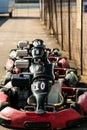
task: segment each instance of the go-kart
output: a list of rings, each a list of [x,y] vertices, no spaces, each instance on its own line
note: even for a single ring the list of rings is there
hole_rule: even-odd
[[[19,41],[17,45],[17,49],[12,49],[10,52],[9,57],[5,65],[6,72],[10,72],[6,74],[5,78],[6,84],[10,78],[12,74],[16,74],[22,72],[29,71],[29,67],[31,63],[32,60],[40,55],[41,55],[43,62],[48,62],[50,61],[51,63],[55,61],[55,70],[54,68],[55,75],[60,76],[58,77],[63,77],[65,74],[66,69],[70,67],[69,66],[67,59],[64,57],[59,57],[61,56],[61,52],[57,48],[53,48],[52,50],[48,48],[47,49],[43,43],[43,40],[37,39],[33,40],[31,45],[30,43],[28,48],[27,45],[28,47],[28,42],[26,41]],[[16,66],[17,62],[19,65]],[[46,53],[50,52],[49,53],[49,54]],[[35,49],[34,47],[35,45]],[[38,49],[39,47],[39,51]],[[44,51],[43,49],[44,47]],[[37,53],[39,54],[36,54]]]
[[[6,63],[5,68],[7,71],[7,72],[3,81],[4,84],[6,84],[10,79],[12,75],[13,74],[17,74],[21,72],[29,72],[29,68],[31,64],[32,62],[33,64],[33,60],[32,56],[28,55],[28,51],[24,49],[22,50],[18,49],[20,50],[16,50],[16,55],[13,53],[15,53],[13,49],[12,54],[8,59]],[[57,65],[55,65],[54,69],[55,77],[59,77],[57,78],[62,77],[64,77],[67,69],[68,68],[60,67]],[[62,59],[64,62],[65,64],[65,60]],[[53,58],[55,58],[54,56]]]
[[[6,83],[10,81],[13,74],[17,74],[23,72],[30,72],[30,65],[32,64],[31,59],[32,61],[32,57],[27,57],[25,58],[24,56],[24,58],[16,60],[14,63],[14,66],[11,71],[7,71],[6,75],[5,75],[3,80],[2,83],[2,84],[6,85],[4,84],[8,84]],[[67,68],[63,68],[56,66],[55,65],[54,70],[55,80],[58,80],[60,78],[64,78],[66,74]]]
[[[55,65],[56,65],[62,68],[70,68],[69,62],[68,61],[66,57],[63,57],[59,49],[57,48],[53,48],[51,52],[49,53],[48,58],[50,62],[55,63]]]
[[[33,129],[46,128],[46,129],[53,128],[51,129],[70,127],[74,125],[77,126],[84,122],[87,118],[86,116],[87,106],[87,93],[83,94],[84,95],[79,96],[77,100],[74,99],[74,106],[73,103],[72,96],[70,97],[71,101],[72,102],[68,102],[68,97],[67,95],[67,100],[64,99],[61,89],[62,83],[58,81],[56,84],[54,80],[53,68],[52,64],[44,64],[46,65],[40,64],[35,64],[30,67],[32,73],[23,73],[13,75],[10,82],[8,82],[5,86],[0,89],[0,104],[1,102],[0,109],[0,124],[3,126],[13,128]]]
[[[4,67],[7,71],[12,71],[10,72],[15,73],[16,70],[17,72],[17,67],[15,70],[15,65],[14,65],[16,60],[21,59],[23,59],[25,57],[32,56],[33,51],[32,50],[33,48],[35,52],[36,51],[35,53],[37,53],[37,52],[41,54],[42,52],[43,54],[43,50],[41,53],[41,48],[42,49],[41,47],[37,47],[36,49],[32,46],[40,46],[39,44],[41,43],[36,43],[37,41],[42,42],[42,40],[38,39],[35,40],[31,43],[33,44],[28,44],[28,42],[26,41],[19,41],[17,45],[17,49],[12,49],[9,54],[9,58],[8,58],[6,63]],[[69,68],[69,64],[67,60],[67,58],[63,57],[61,57],[61,53],[58,48],[53,48],[52,50],[49,48],[44,48],[44,53],[43,58],[44,60],[44,56],[46,58],[51,62],[53,62],[58,66],[62,68]],[[39,48],[40,50],[37,49]],[[45,46],[44,44],[43,46]],[[39,50],[40,52],[38,52]]]

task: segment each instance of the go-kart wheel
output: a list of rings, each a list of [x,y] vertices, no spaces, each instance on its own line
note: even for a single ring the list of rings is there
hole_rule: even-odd
[[[70,107],[76,110],[76,111],[80,113],[81,111],[80,109],[80,105],[78,103],[74,103],[70,105]]]
[[[76,101],[80,95],[82,95],[86,90],[87,92],[87,90],[83,89],[77,89],[76,94]]]
[[[52,51],[56,51],[55,50],[59,51],[59,49],[57,48],[53,48]]]
[[[4,102],[0,103],[0,111],[6,107],[10,105],[9,102]]]

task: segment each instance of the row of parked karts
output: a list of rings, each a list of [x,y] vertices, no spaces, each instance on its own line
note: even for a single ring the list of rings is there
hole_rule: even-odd
[[[76,68],[72,68],[69,64],[67,58],[62,56],[62,54],[59,49],[55,48],[51,49],[46,47],[46,46],[43,40],[39,39],[34,39],[31,44],[27,41],[19,41],[17,45],[17,48],[10,51],[8,59],[4,67],[6,71],[6,74],[1,84],[0,95],[0,124],[6,127],[19,128],[29,129],[50,128],[54,129],[55,128],[62,128],[81,125],[83,123],[85,123],[87,116],[87,95],[86,88],[80,88],[78,85],[80,81],[80,76],[79,76]]]

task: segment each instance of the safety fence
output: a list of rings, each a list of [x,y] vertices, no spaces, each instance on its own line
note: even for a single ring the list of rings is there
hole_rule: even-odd
[[[40,13],[41,19],[46,26],[50,31],[50,33],[54,35],[57,40],[58,43],[62,50],[64,50],[69,53],[68,54],[70,60],[72,59],[76,62],[74,62],[78,68],[80,70],[81,74],[87,74],[87,43],[86,45],[87,39],[87,5],[86,0],[85,1],[81,0],[40,0],[40,4],[41,14]]]
[[[15,3],[39,3],[39,0],[15,0]]]
[[[39,13],[40,15],[39,10],[40,5],[39,4],[39,0],[15,0],[14,7],[14,11],[12,13],[13,17],[16,17],[21,18],[19,17],[24,18],[34,18],[32,17],[36,18],[37,15],[34,15],[36,14],[34,13],[38,14],[38,17],[40,17]],[[33,9],[35,9],[35,13],[34,12],[33,14]],[[23,10],[24,10],[24,11],[23,12]]]

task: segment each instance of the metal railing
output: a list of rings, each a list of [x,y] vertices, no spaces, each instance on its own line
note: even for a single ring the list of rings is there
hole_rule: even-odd
[[[24,17],[28,18],[32,18],[35,17],[36,19],[37,15],[37,13],[39,18],[40,16],[39,9],[40,7],[39,2],[37,2],[33,3],[33,1],[35,0],[33,0],[31,4],[31,2],[25,2],[27,1],[20,3],[22,1],[20,0],[20,2],[15,2],[15,6],[14,4],[15,8],[15,10],[13,12],[13,17],[19,17],[24,18],[22,17],[26,18]],[[33,13],[33,11],[35,8],[35,13]],[[30,0],[26,0],[28,1]],[[22,11],[23,10],[25,11]]]
[[[74,62],[78,68],[80,70],[81,74],[87,74],[87,43],[86,45],[87,39],[87,2],[82,0],[40,0],[41,12],[41,19],[47,28],[48,29],[50,30],[50,33],[54,35],[57,40],[59,45],[60,45],[61,49],[66,51],[68,54],[70,60],[72,59],[76,62]]]

